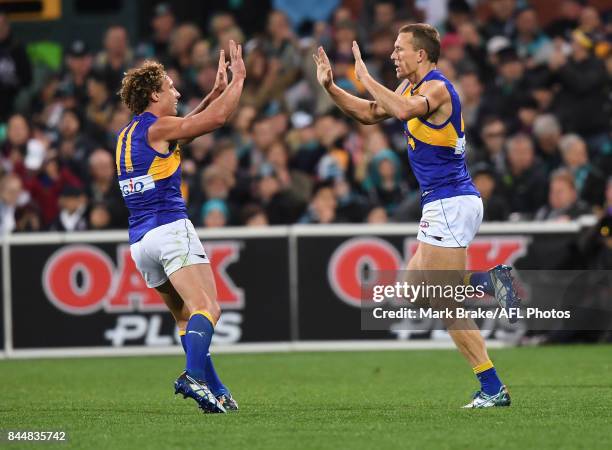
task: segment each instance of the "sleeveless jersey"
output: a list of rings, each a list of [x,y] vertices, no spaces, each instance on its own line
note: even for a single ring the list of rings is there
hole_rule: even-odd
[[[159,153],[149,145],[147,139],[148,129],[158,118],[151,113],[145,112],[134,117],[130,123],[119,132],[116,149],[116,166],[120,189],[129,212],[129,244],[137,242],[149,231],[159,226],[182,219],[187,218],[185,202],[181,194],[181,158],[178,143],[166,154]]]
[[[408,143],[408,155],[412,169],[419,183],[421,191],[421,204],[423,205],[432,201],[462,195],[481,196],[473,183],[467,169],[465,161],[465,142],[464,123],[462,118],[460,100],[458,95],[449,80],[445,78],[439,70],[433,69],[420,82],[409,90],[405,89],[402,96],[417,96],[423,82],[431,80],[438,80],[443,81],[450,95],[452,104],[452,112],[450,116],[444,123],[437,125],[431,123],[420,117],[410,119],[402,124]]]

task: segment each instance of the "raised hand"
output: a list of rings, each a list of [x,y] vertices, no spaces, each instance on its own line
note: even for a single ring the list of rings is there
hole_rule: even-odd
[[[331,65],[329,60],[323,48],[319,46],[317,54],[313,54],[313,58],[316,64],[317,68],[317,80],[324,88],[328,88],[332,84],[333,80],[333,75]]]
[[[242,47],[240,44],[236,44],[233,40],[229,40],[230,61],[229,69],[231,70],[234,79],[240,79],[244,80],[246,77],[246,71],[244,62],[242,58]]]
[[[213,90],[220,94],[224,91],[228,84],[227,69],[230,63],[225,61],[225,55],[224,50],[220,50],[220,54],[218,68],[214,85]]]
[[[356,41],[353,41],[352,49],[355,60],[355,73],[356,77],[359,81],[363,81],[369,74],[366,66],[362,59],[359,47]]]

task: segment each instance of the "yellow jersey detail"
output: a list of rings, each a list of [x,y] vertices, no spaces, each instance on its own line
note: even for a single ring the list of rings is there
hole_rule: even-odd
[[[410,134],[408,137],[408,143],[413,151],[415,148],[414,138],[425,144],[436,146],[441,146],[455,148],[459,138],[455,129],[450,120],[443,128],[434,128],[428,125],[418,118],[414,118],[407,121],[406,126]],[[402,96],[410,97],[418,94],[420,87],[411,94],[409,86],[408,86]],[[461,132],[464,128],[463,119],[461,116]]]
[[[123,143],[123,139],[128,129],[128,127],[126,127],[120,134],[117,141],[116,150],[116,161],[117,175],[121,175],[121,154]]]
[[[408,130],[411,136],[424,143],[435,146],[441,146],[454,148],[457,144],[458,136],[451,122],[450,121],[443,127],[439,129],[433,128],[424,123],[417,118],[412,118],[407,123]]]
[[[128,131],[125,152],[125,165],[126,173],[130,173],[134,170],[133,168],[131,152],[131,144],[132,136],[133,132],[137,125],[138,125],[139,121],[135,121]]]
[[[173,175],[179,167],[181,162],[180,149],[177,147],[170,156],[164,158],[156,156],[148,170],[147,174],[152,176],[153,180],[156,181],[167,178]]]

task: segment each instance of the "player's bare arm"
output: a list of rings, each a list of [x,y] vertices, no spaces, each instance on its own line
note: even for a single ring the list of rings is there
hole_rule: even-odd
[[[357,43],[353,41],[353,52],[355,59],[355,71],[357,79],[360,81],[375,100],[376,104],[384,110],[390,117],[394,117],[402,121],[406,121],[416,117],[422,117],[429,116],[434,113],[442,106],[446,103],[450,103],[450,96],[443,82],[437,80],[428,82],[423,86],[418,96],[406,97],[402,96],[400,91],[392,91],[378,82],[370,75],[366,65],[362,59],[359,47]]]
[[[348,116],[364,124],[374,124],[391,117],[377,102],[359,98],[347,92],[336,85],[333,79],[333,73],[329,59],[323,48],[319,47],[316,54],[313,54],[313,58],[317,67],[317,78],[319,82],[337,106]],[[397,90],[398,95],[406,82],[400,84]]]
[[[194,109],[183,117],[186,118],[196,115],[206,108],[225,91],[228,85],[227,69],[230,63],[225,60],[225,50],[220,50],[219,62],[214,85],[212,89]],[[191,142],[193,138],[189,139],[183,139],[179,141],[179,145],[185,145]]]
[[[232,73],[232,80],[223,92],[202,111],[189,117],[181,118],[170,116],[160,117],[149,130],[148,136],[149,144],[154,148],[163,152],[167,147],[168,142],[194,138],[212,131],[223,126],[228,119],[238,106],[239,101],[246,75],[246,71],[242,55],[242,47],[230,40],[230,63],[229,68]],[[153,94],[153,100],[158,102],[159,94]]]

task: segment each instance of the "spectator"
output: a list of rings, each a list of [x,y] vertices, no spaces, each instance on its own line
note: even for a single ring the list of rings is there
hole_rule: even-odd
[[[562,0],[560,4],[558,17],[549,24],[546,31],[548,35],[552,38],[558,37],[563,38],[578,27],[578,19],[582,11],[583,3],[581,0]]]
[[[171,67],[178,68],[180,75],[185,75],[192,63],[192,50],[195,43],[199,41],[201,37],[201,33],[199,29],[195,24],[189,23],[185,23],[177,27],[172,33],[170,40],[170,48],[169,52],[172,60]]]
[[[536,9],[527,7],[520,10],[516,16],[516,36],[514,44],[520,57],[526,59],[526,64],[529,69],[545,62],[549,56],[552,47],[549,37],[540,29]]]
[[[555,116],[551,114],[545,114],[537,117],[534,122],[533,127],[533,133],[535,138],[538,156],[544,164],[549,174],[560,166],[561,162],[561,157],[559,151],[559,143],[562,133],[561,127]]]
[[[89,98],[89,102],[85,112],[86,124],[85,130],[92,140],[102,145],[106,140],[106,128],[111,119],[113,112],[113,108],[112,99],[104,78],[101,74],[93,73],[89,78],[87,82],[87,90]]]
[[[9,118],[7,128],[6,139],[3,144],[0,156],[2,161],[2,165],[5,170],[10,172],[14,169],[16,165],[20,164],[25,156],[26,146],[31,134],[30,126],[26,118],[20,114],[14,114]]]
[[[484,210],[483,221],[503,221],[507,220],[509,213],[507,203],[502,194],[499,193],[498,181],[495,173],[493,169],[485,163],[479,163],[471,171],[472,178],[475,185],[482,198]]]
[[[288,192],[283,190],[279,179],[272,166],[268,164],[263,164],[260,169],[256,186],[256,196],[260,201],[265,211],[271,225],[282,224],[288,224],[295,223],[302,213],[304,209],[304,205],[300,200],[295,198]]]
[[[269,221],[263,208],[256,204],[249,204],[244,207],[241,215],[242,217],[241,223],[246,226],[253,227],[261,227],[269,225]]]
[[[48,228],[52,231],[83,231],[88,228],[87,219],[87,198],[83,190],[79,187],[72,185],[66,185],[62,190],[59,196],[59,202],[60,210],[59,214]]]
[[[109,92],[116,93],[119,89],[123,75],[134,62],[134,56],[132,50],[130,49],[127,31],[123,26],[117,25],[113,25],[106,31],[103,44],[104,48],[95,58],[94,66],[106,81]]]
[[[17,175],[9,174],[1,178],[0,179],[0,235],[11,233],[16,228],[15,213],[18,207],[20,198],[24,193],[21,180]]]
[[[104,226],[107,228],[126,228],[128,223],[128,212],[119,189],[116,177],[116,170],[113,158],[109,152],[104,149],[100,148],[93,151],[89,158],[89,168],[90,180],[86,192],[90,202],[95,203],[103,209],[107,210],[110,216],[110,221]],[[95,214],[102,215],[99,212]]]
[[[299,223],[308,224],[326,224],[343,222],[342,218],[337,216],[336,212],[337,204],[333,189],[333,185],[331,181],[324,181],[315,186],[312,199],[307,210],[301,218],[300,217]]]
[[[488,115],[499,115],[510,130],[515,132],[519,127],[519,123],[516,114],[520,106],[528,95],[528,86],[524,77],[525,65],[516,53],[514,49],[510,48],[502,50],[498,54],[499,62],[497,66],[497,76],[494,82],[487,87],[481,103],[482,107],[481,112],[481,117],[485,117]]]
[[[485,37],[488,39],[495,36],[504,36],[509,37],[513,35],[515,30],[515,26],[513,18],[515,13],[516,5],[516,0],[488,0],[487,3],[491,12],[491,16],[485,23],[483,30]]]
[[[289,167],[289,151],[285,143],[281,141],[277,141],[270,146],[267,155],[266,160],[273,168],[277,176],[283,190],[285,190],[297,199],[306,204],[310,198],[312,189],[312,181],[307,175],[300,171],[292,170]]]
[[[540,208],[537,212],[535,218],[536,220],[559,221],[568,221],[576,218],[583,214],[588,214],[590,211],[587,205],[581,200],[578,197],[573,178],[570,172],[564,169],[560,169],[551,174],[548,200],[548,204]]]
[[[217,228],[225,226],[228,222],[229,211],[224,201],[217,199],[213,199],[203,203],[201,214],[201,223],[208,228]]]
[[[32,70],[30,62],[24,48],[14,37],[11,30],[11,25],[8,16],[5,12],[0,11],[0,97],[2,100],[0,103],[0,123],[6,121],[13,111],[14,102],[19,90],[30,85],[32,78]]]
[[[153,33],[151,40],[142,44],[139,49],[139,53],[148,58],[154,58],[166,66],[171,62],[170,53],[170,41],[175,25],[175,16],[169,3],[160,3],[155,6],[153,18],[150,23]]]
[[[74,98],[75,104],[71,106],[78,108],[80,115],[84,113],[85,106],[89,99],[87,80],[92,68],[93,62],[93,57],[86,43],[81,40],[75,40],[70,44],[65,61],[66,67],[60,82],[61,83],[59,88],[63,94]]]
[[[466,130],[471,134],[477,132],[478,117],[483,87],[476,72],[472,71],[468,71],[459,76],[459,81],[458,92],[461,99],[461,108]]]
[[[595,153],[601,151],[600,145],[602,140],[607,140],[606,132],[609,128],[610,116],[606,105],[608,101],[607,92],[607,75],[604,63],[593,55],[593,40],[582,31],[577,30],[572,35],[572,53],[567,59],[561,49],[556,49],[549,61],[549,68],[554,74],[560,86],[555,101],[554,109],[555,113],[560,119],[564,130],[577,133],[583,135],[589,144],[600,147],[594,149]]]
[[[575,187],[581,199],[591,205],[595,205],[602,206],[604,202],[604,194],[606,181],[604,175],[599,168],[590,164],[586,144],[582,138],[575,134],[569,134],[562,137],[559,144],[565,168],[573,175]]]
[[[369,212],[367,216],[367,223],[372,224],[383,224],[388,222],[388,216],[385,208],[381,206],[374,206]]]
[[[112,214],[107,204],[102,202],[93,203],[89,212],[88,219],[89,229],[94,230],[107,230],[113,228],[112,223],[113,219]]]
[[[70,170],[73,175],[83,177],[87,172],[87,160],[91,151],[94,146],[87,134],[82,130],[81,121],[75,110],[65,110],[62,114],[58,128],[59,135],[55,144],[61,164]]]
[[[504,187],[507,193],[511,212],[521,213],[524,218],[531,217],[544,202],[546,195],[546,172],[542,164],[537,161],[532,140],[527,135],[519,134],[509,139],[507,156],[508,160],[508,172],[504,177]]]
[[[388,215],[392,215],[394,211],[404,198],[408,190],[401,178],[400,164],[399,159],[392,150],[386,149],[374,156],[370,166],[369,174],[364,183],[364,189],[368,194],[371,203],[380,205],[384,207]]]
[[[474,152],[468,152],[468,161],[472,164],[479,162],[483,162],[494,169],[500,175],[506,173],[506,160],[504,152],[504,145],[506,137],[506,128],[503,122],[500,118],[494,116],[490,116],[483,121],[480,136],[482,143],[482,147]]]

